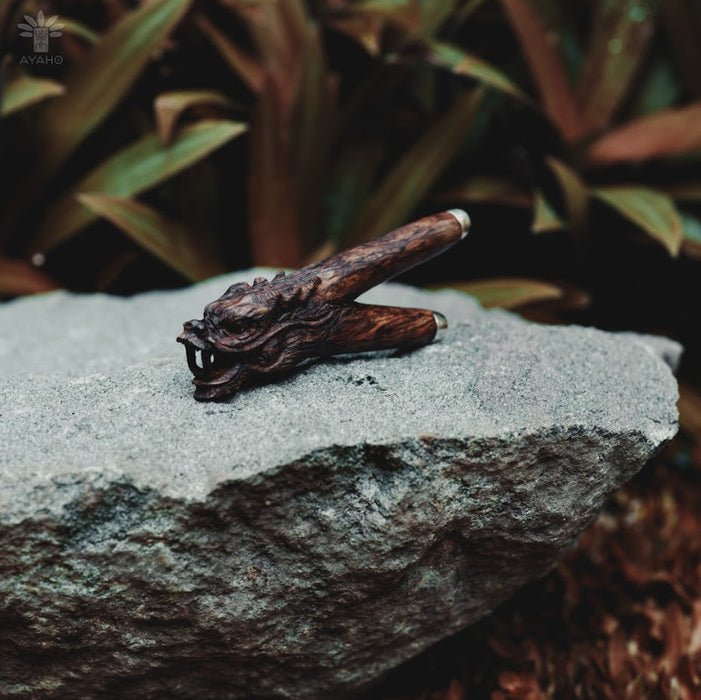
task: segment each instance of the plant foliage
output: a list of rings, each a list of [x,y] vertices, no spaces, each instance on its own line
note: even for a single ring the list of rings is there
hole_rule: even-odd
[[[490,304],[518,307],[542,319],[571,318],[608,327],[629,327],[672,334],[688,345],[688,393],[700,390],[701,349],[693,333],[697,323],[701,232],[701,6],[685,0],[325,0],[102,0],[96,2],[5,0],[0,3],[0,37],[3,43],[0,88],[0,161],[5,183],[0,191],[0,294],[9,297],[58,287],[128,291],[195,280],[251,264],[294,267],[371,237],[442,206],[468,206],[475,222],[473,237],[416,281],[471,290]],[[64,36],[53,39],[49,55],[61,61],[41,62],[15,27],[40,11],[60,17]]]

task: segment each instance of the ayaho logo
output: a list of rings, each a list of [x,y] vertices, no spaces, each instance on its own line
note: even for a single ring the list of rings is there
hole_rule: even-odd
[[[36,19],[28,15],[23,15],[26,22],[18,24],[18,28],[21,30],[20,37],[33,38],[33,51],[36,53],[47,53],[49,49],[49,38],[62,36],[61,30],[64,25],[57,22],[58,16],[54,15],[46,19],[43,11],[39,11],[36,17]]]

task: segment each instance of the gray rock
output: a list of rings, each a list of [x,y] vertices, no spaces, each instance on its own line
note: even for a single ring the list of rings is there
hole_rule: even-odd
[[[219,277],[183,290],[149,292],[138,296],[138,313],[132,299],[101,294],[80,295],[63,292],[38,295],[3,305],[1,311],[3,321],[10,332],[0,337],[0,376],[21,376],[29,374],[61,374],[79,376],[166,358],[183,359],[183,348],[172,341],[182,328],[183,321],[200,316],[205,304],[217,297],[231,284],[259,276],[272,277],[276,271],[268,268],[254,269]],[[484,312],[476,300],[465,294],[454,291],[429,292],[390,282],[372,290],[361,297],[359,301],[404,306],[420,306],[428,304],[448,317],[452,325],[461,320],[468,320]],[[682,346],[674,340],[659,336],[626,332],[620,335],[641,342],[661,357],[676,371],[682,352]],[[498,309],[489,313],[506,321],[521,322],[520,316]],[[33,340],[28,346],[27,337]]]
[[[649,350],[663,359],[675,374],[678,370],[683,352],[683,346],[678,342],[663,336],[628,332],[622,332],[618,335],[636,340],[646,346]]]
[[[29,374],[61,374],[79,376],[166,358],[182,360],[184,356],[183,346],[174,342],[185,320],[201,317],[203,308],[209,302],[218,297],[233,283],[261,276],[272,277],[276,271],[266,268],[256,268],[213,279],[179,291],[158,291],[142,294],[134,299],[99,294],[81,295],[58,291],[26,298],[0,306],[3,321],[11,332],[0,335],[0,376],[23,376]],[[383,303],[407,306],[424,304],[428,296],[436,308],[452,320],[467,319],[481,310],[479,304],[468,295],[453,291],[430,293],[398,284],[386,284],[367,293],[359,300],[371,303]]]
[[[391,284],[371,292],[374,302],[427,306],[459,319],[440,342],[409,354],[387,353],[315,364],[291,378],[242,393],[223,405],[195,403],[182,350],[173,342],[183,321],[196,315],[234,279],[227,277],[178,292],[152,293],[127,300],[52,294],[0,307],[4,332],[0,340],[0,630],[0,696],[14,698],[333,698],[373,681],[391,667],[485,615],[527,581],[549,570],[614,491],[677,431],[676,384],[667,364],[639,340],[585,328],[537,326],[502,312],[483,312],[473,300],[456,293],[427,293]]]

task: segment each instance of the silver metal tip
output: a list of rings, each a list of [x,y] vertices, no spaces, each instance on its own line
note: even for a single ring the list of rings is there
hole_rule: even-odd
[[[471,225],[471,221],[469,216],[465,210],[459,209],[451,209],[446,212],[455,217],[461,226],[462,232],[461,240],[467,236]]]
[[[448,320],[444,315],[436,311],[432,311],[433,315],[436,325],[436,332],[433,340],[440,339],[444,335],[446,330],[448,327]]]

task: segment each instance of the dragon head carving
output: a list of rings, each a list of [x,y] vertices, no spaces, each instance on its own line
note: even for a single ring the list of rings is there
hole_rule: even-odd
[[[352,301],[362,292],[452,245],[466,234],[469,220],[464,212],[457,210],[427,218],[335,256],[321,263],[308,266],[288,275],[281,271],[270,281],[257,277],[251,285],[245,282],[232,285],[222,296],[205,307],[203,319],[187,321],[177,341],[185,345],[188,365],[194,376],[195,398],[200,401],[219,400],[263,378],[296,366],[307,359],[357,351],[418,346],[430,342],[447,323],[442,315],[428,310],[365,305]]]
[[[222,296],[205,307],[203,319],[185,322],[183,331],[177,340],[185,345],[189,368],[194,373],[195,398],[201,401],[223,399],[262,375],[281,371],[312,355],[314,348],[320,344],[333,314],[329,304],[310,302],[321,281],[318,277],[312,277],[302,284],[287,281],[282,270],[269,282],[264,278],[256,278],[252,285],[245,282],[232,285]]]

